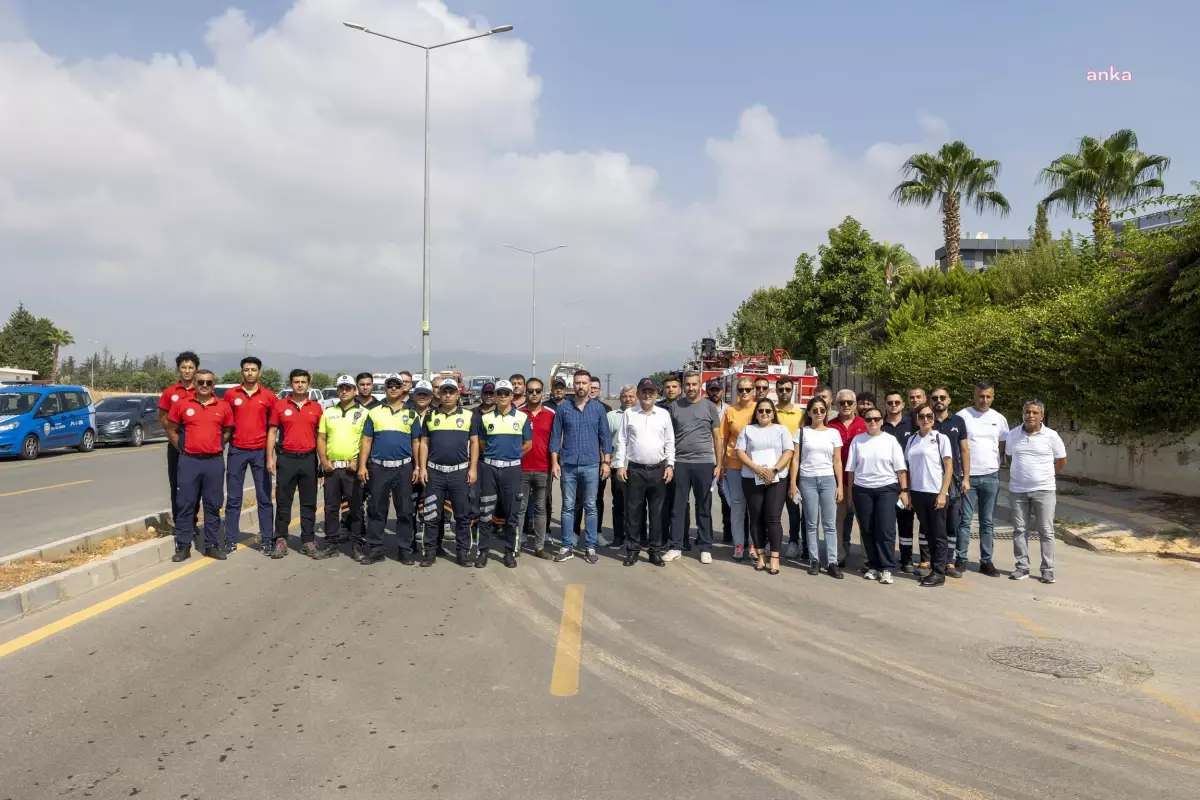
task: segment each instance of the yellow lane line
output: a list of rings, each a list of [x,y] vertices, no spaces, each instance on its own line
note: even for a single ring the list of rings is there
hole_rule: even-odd
[[[560,628],[558,635],[550,688],[550,695],[558,697],[569,697],[578,695],[584,597],[584,584],[570,584],[566,586]]]
[[[1143,683],[1138,685],[1138,689],[1143,693],[1187,718],[1194,723],[1200,724],[1200,709],[1191,706],[1181,699]]]
[[[0,493],[0,498],[9,497],[30,493],[79,485],[84,484],[91,483],[92,479],[88,479],[34,488],[4,493]]]
[[[1023,629],[1037,636],[1044,638],[1059,638],[1056,634],[1025,617],[1013,611],[1007,611],[1003,614],[1011,620],[1015,622]]]
[[[96,451],[66,456],[46,457],[31,461],[19,461],[14,463],[0,464],[0,471],[15,469],[59,464],[79,460],[87,460],[95,458],[110,456],[127,455],[152,452],[160,452],[163,448],[158,444],[148,444],[141,448],[132,448],[117,450]]]

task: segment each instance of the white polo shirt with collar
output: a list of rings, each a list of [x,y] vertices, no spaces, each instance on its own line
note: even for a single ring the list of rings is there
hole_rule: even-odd
[[[1035,434],[1026,433],[1023,424],[1013,428],[1008,434],[1006,442],[1006,453],[1011,459],[1009,492],[1014,493],[1025,493],[1037,491],[1056,491],[1055,459],[1066,458],[1065,445],[1057,432],[1043,424]]]

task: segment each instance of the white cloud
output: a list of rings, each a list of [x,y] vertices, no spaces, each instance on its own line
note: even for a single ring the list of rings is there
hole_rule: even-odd
[[[267,350],[404,352],[420,339],[422,52],[346,29],[338,23],[347,18],[424,43],[460,37],[486,26],[426,0],[299,0],[278,25],[258,31],[235,9],[210,22],[205,39],[213,66],[200,66],[186,53],[139,61],[115,56],[68,65],[26,40],[0,44],[0,245],[6,306],[20,299],[85,339],[98,339],[130,352],[191,344],[200,349],[236,349],[246,329]],[[849,156],[818,134],[784,135],[766,107],[747,108],[729,139],[709,138],[706,152],[717,177],[715,194],[683,204],[669,200],[655,169],[615,152],[533,152],[541,81],[530,72],[531,46],[517,32],[433,52],[432,80],[433,350],[468,347],[521,352],[528,340],[528,262],[499,244],[534,248],[566,243],[570,248],[547,257],[539,277],[542,344],[556,350],[563,302],[586,297],[569,311],[591,329],[575,339],[613,342],[611,327],[652,319],[654,339],[635,346],[651,351],[678,350],[721,323],[756,284],[785,281],[798,252],[815,250],[828,229],[852,213],[877,237],[903,242],[928,261],[940,229],[934,212],[897,208],[887,199],[904,157],[941,141],[877,145]],[[492,309],[513,313],[508,341],[483,326]],[[946,124],[925,114],[919,121],[926,133],[943,133]]]

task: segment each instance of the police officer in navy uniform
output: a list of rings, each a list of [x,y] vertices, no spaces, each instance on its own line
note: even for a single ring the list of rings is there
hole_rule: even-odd
[[[481,482],[477,481],[469,487],[469,500],[471,507],[471,536],[473,549],[478,547],[479,537],[479,524],[481,515],[480,498]],[[475,419],[484,414],[492,412],[497,406],[495,396],[497,383],[487,382],[481,386],[481,403],[475,410]]]
[[[413,491],[420,475],[413,457],[419,454],[421,423],[417,413],[408,406],[403,382],[398,374],[389,374],[385,381],[386,396],[383,403],[370,410],[363,430],[358,465],[360,479],[371,486],[366,548],[358,559],[360,564],[369,565],[385,559],[383,538],[390,505],[395,505],[400,562],[406,565],[414,565],[414,542]]]
[[[471,566],[469,555],[471,545],[469,487],[477,478],[478,453],[471,443],[473,412],[460,406],[457,382],[452,378],[444,378],[438,389],[440,405],[432,409],[421,429],[421,476],[426,486],[422,510],[424,530],[424,554],[421,567],[433,566],[442,534],[445,502],[449,501],[453,513],[458,565],[465,567]]]
[[[232,408],[214,394],[215,379],[211,371],[202,369],[195,372],[195,396],[182,397],[171,406],[166,423],[169,441],[180,451],[178,478],[179,512],[174,521],[176,552],[171,561],[182,562],[190,557],[197,505],[203,498],[205,555],[216,560],[226,560],[226,553],[220,548],[221,507],[224,496],[224,448],[232,437],[234,421]]]
[[[324,475],[325,546],[314,557],[322,560],[340,555],[339,547],[348,538],[342,535],[342,527],[346,529],[357,550],[362,551],[365,524],[362,515],[363,484],[359,476],[359,460],[362,432],[365,426],[368,412],[358,400],[355,380],[348,375],[341,375],[335,381],[338,403],[324,410],[318,427],[317,438],[317,453]],[[348,507],[348,521],[344,521],[340,513],[343,503]]]
[[[532,426],[528,417],[513,406],[513,387],[509,381],[501,380],[494,387],[496,402],[492,410],[475,416],[472,436],[474,453],[482,452],[482,464],[480,476],[480,513],[478,554],[475,561],[475,568],[486,568],[494,533],[499,526],[505,549],[503,562],[506,567],[515,568],[522,480],[522,457],[532,446]]]
[[[425,379],[415,383],[406,406],[415,413],[418,422],[423,426],[427,420],[434,400],[432,384]],[[412,516],[416,547],[424,557],[423,531],[423,505],[426,488],[423,475],[418,475],[414,482],[412,496]],[[420,473],[420,459],[414,456],[414,473]],[[419,434],[414,442],[414,453],[415,455],[417,446],[423,446]]]

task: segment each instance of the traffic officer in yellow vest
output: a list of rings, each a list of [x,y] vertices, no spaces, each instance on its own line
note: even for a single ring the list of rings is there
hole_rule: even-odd
[[[422,479],[426,486],[422,511],[424,534],[424,552],[421,567],[430,567],[434,564],[443,530],[444,504],[448,499],[453,513],[458,565],[465,567],[471,566],[469,555],[471,545],[469,487],[477,478],[478,450],[473,446],[471,438],[473,412],[458,405],[458,384],[453,378],[444,378],[437,389],[439,405],[431,410],[421,430],[421,446],[419,452]]]
[[[362,433],[369,411],[358,401],[356,383],[350,375],[340,375],[336,382],[338,403],[325,409],[318,424],[316,446],[318,458],[324,474],[325,517],[325,547],[313,556],[316,560],[339,556],[339,545],[347,539],[341,535],[341,508],[343,501],[349,505],[349,536],[355,543],[356,550],[360,548],[363,535],[362,503],[363,485],[358,476],[358,462]]]
[[[486,568],[494,530],[499,526],[504,542],[503,564],[511,569],[517,566],[516,555],[522,476],[522,457],[532,446],[532,426],[528,417],[513,406],[513,387],[509,381],[501,380],[495,384],[495,408],[475,417],[472,435],[474,453],[482,452],[482,465],[480,477],[480,507],[478,555],[475,561],[475,568]]]
[[[369,481],[370,491],[366,547],[359,559],[359,564],[368,565],[384,559],[383,537],[390,504],[395,506],[399,544],[399,558],[402,564],[413,565],[414,538],[413,491],[420,475],[414,459],[420,452],[421,421],[417,413],[408,403],[403,382],[399,374],[389,374],[385,380],[385,401],[368,412],[358,464],[360,480]]]

